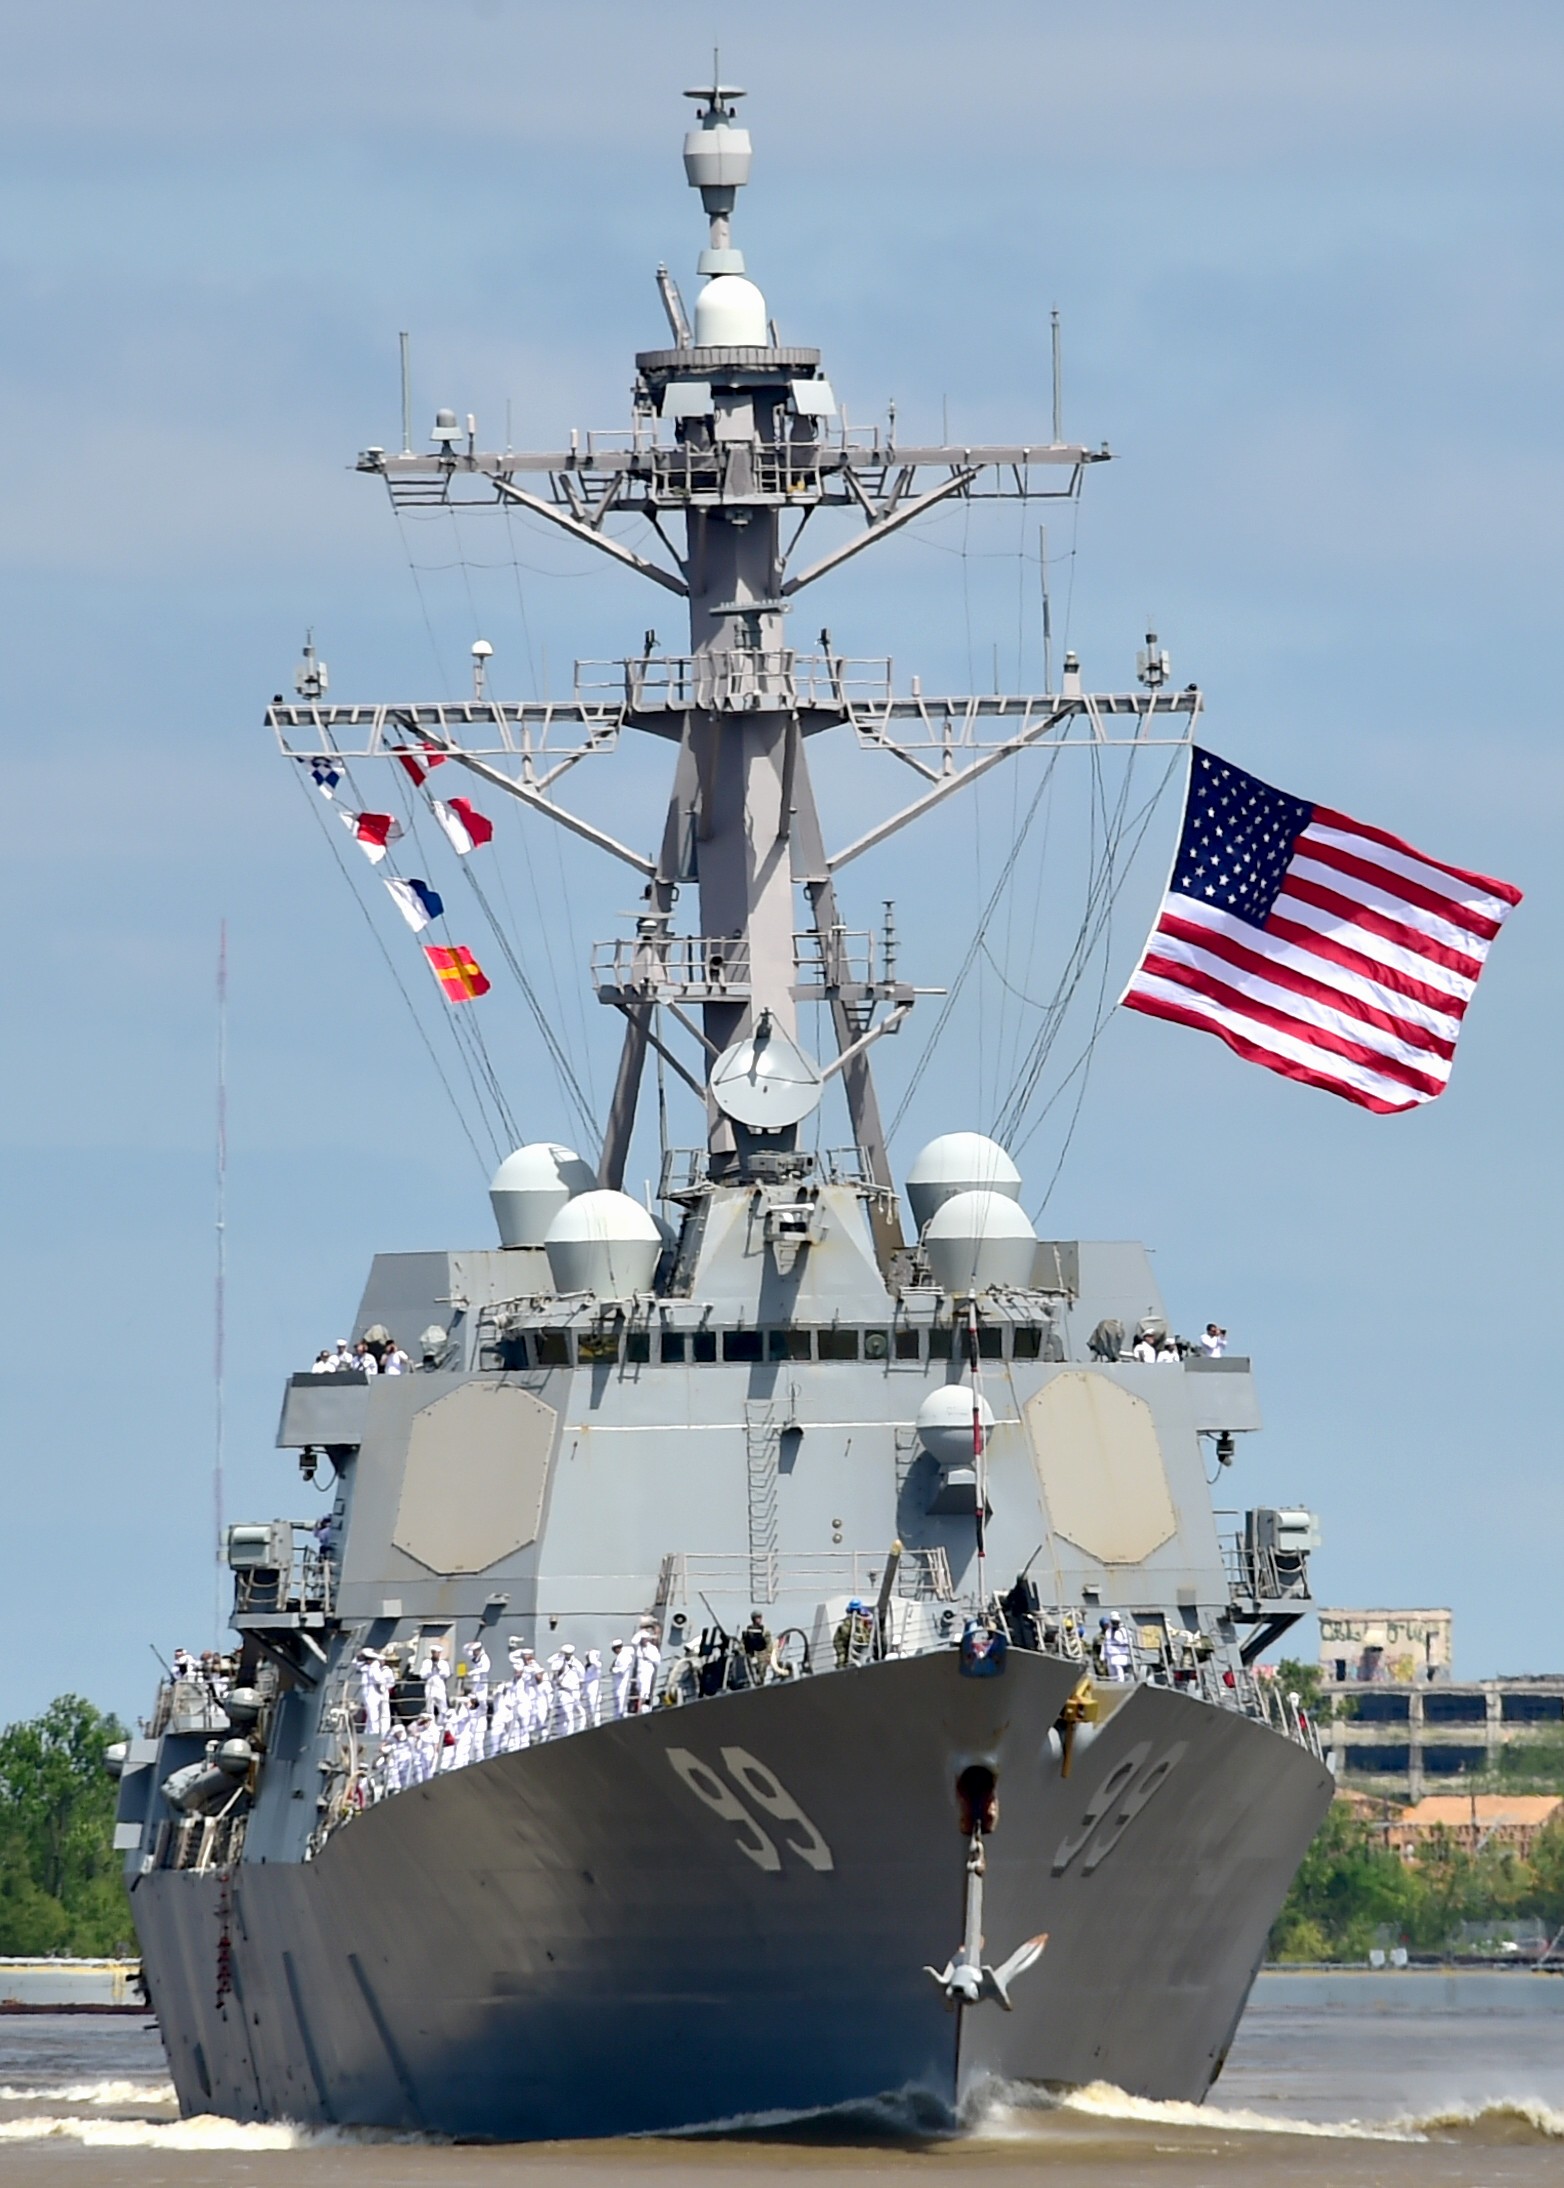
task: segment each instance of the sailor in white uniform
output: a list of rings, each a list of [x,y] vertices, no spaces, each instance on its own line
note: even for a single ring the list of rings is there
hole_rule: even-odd
[[[1131,1679],[1133,1667],[1133,1653],[1129,1637],[1119,1616],[1114,1613],[1103,1621],[1104,1628],[1102,1646],[1103,1661],[1108,1677],[1118,1683],[1123,1683]]]
[[[467,1653],[467,1693],[482,1700],[487,1699],[491,1672],[491,1663],[481,1636],[475,1638]]]
[[[655,1629],[644,1625],[637,1634],[635,1646],[635,1688],[634,1707],[639,1712],[650,1708],[662,1657],[662,1653]]]
[[[586,1653],[583,1678],[583,1695],[584,1721],[587,1726],[595,1726],[599,1721],[602,1668],[600,1652],[594,1648]]]
[[[553,1708],[553,1691],[545,1668],[537,1662],[529,1650],[521,1684],[524,1700],[525,1722],[524,1745],[540,1744],[550,1736]]]
[[[360,1702],[364,1713],[364,1730],[367,1737],[375,1738],[384,1736],[390,1729],[389,1695],[382,1683],[383,1666],[373,1650],[366,1648],[359,1651],[356,1661],[356,1675]]]
[[[615,1718],[624,1719],[630,1712],[635,1673],[635,1650],[622,1639],[615,1639],[611,1644],[611,1656],[609,1668]]]
[[[549,1659],[548,1668],[553,1685],[555,1705],[553,1731],[556,1737],[571,1734],[583,1728],[585,1721],[584,1698],[584,1667],[576,1655],[574,1644],[567,1642]]]
[[[419,1669],[419,1676],[424,1681],[426,1707],[433,1718],[438,1721],[444,1717],[448,1704],[448,1690],[449,1668],[445,1660],[443,1650],[439,1643],[431,1643],[427,1656]]]

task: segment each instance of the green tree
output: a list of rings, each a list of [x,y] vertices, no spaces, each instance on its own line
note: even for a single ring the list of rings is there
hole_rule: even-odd
[[[1409,1933],[1419,1910],[1420,1880],[1385,1843],[1382,1833],[1343,1802],[1334,1802],[1302,1862],[1271,1939],[1271,1955],[1277,1959],[1365,1958],[1379,1930],[1387,1928],[1399,1935]]]
[[[1534,1843],[1520,1901],[1521,1911],[1539,1917],[1554,1932],[1564,1929],[1564,1810],[1555,1815]]]
[[[54,1950],[96,1955],[121,1949],[133,1936],[128,1906],[112,1844],[116,1789],[104,1766],[105,1749],[124,1736],[123,1727],[78,1695],[61,1696],[39,1716],[0,1731],[0,1952],[29,1953]]]

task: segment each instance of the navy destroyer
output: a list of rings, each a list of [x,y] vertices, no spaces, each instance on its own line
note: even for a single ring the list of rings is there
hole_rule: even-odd
[[[688,603],[689,651],[645,649],[570,701],[502,702],[482,681],[462,703],[329,703],[315,656],[268,716],[288,765],[317,779],[484,785],[629,866],[642,895],[631,933],[593,951],[595,994],[623,1020],[620,1065],[598,1147],[529,1141],[494,1176],[495,1245],[375,1258],[344,1356],[288,1381],[277,1441],[329,1501],[329,1517],[232,1526],[234,1654],[220,1676],[182,1659],[122,1761],[118,1830],[150,1994],[185,2111],[514,2139],[670,2130],[897,2100],[947,2120],[985,2083],[1114,2084],[1152,2098],[1201,2099],[1219,2072],[1289,1880],[1331,1797],[1313,1726],[1258,1661],[1308,1604],[1309,1514],[1273,1507],[1222,1520],[1206,1472],[1260,1423],[1248,1361],[1178,1344],[1143,1247],[1037,1237],[1013,1160],[959,1117],[894,1182],[871,1062],[916,1003],[889,932],[851,929],[838,887],[855,859],[1004,762],[1069,744],[1187,745],[1201,695],[1171,688],[1154,641],[1131,690],[1092,693],[1068,656],[1055,691],[936,699],[787,644],[785,611],[849,559],[957,497],[1074,494],[1105,448],[913,445],[846,426],[817,350],[782,345],[730,228],[752,155],[733,86],[700,89],[684,165],[710,224],[692,313],[660,269],[669,344],[638,355],[630,430],[543,453],[485,453],[471,424],[439,412],[431,452],[365,450],[358,464],[402,506],[507,506],[548,522]],[[560,800],[559,777],[632,734],[664,741],[672,790],[653,842],[588,821]],[[810,741],[836,734],[900,759],[917,779],[911,800],[848,843],[835,843],[811,788]],[[623,1189],[638,1099],[653,1064],[690,1095],[699,1148],[665,1155],[658,1215]],[[456,1011],[484,985],[470,952],[427,945]],[[481,815],[447,793],[436,817],[470,851]],[[828,1096],[850,1121],[838,1150],[813,1127]],[[799,1021],[817,1004],[835,1053],[810,1054]],[[419,926],[439,896],[407,878],[400,907]],[[831,511],[851,527],[803,556]]]

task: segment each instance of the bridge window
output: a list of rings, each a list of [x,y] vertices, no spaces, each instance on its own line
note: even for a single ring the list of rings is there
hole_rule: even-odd
[[[666,1329],[661,1332],[660,1349],[660,1359],[663,1364],[682,1363],[686,1358],[686,1337],[685,1332]]]
[[[818,1334],[818,1356],[821,1361],[856,1361],[859,1356],[859,1333],[857,1328],[821,1328]]]
[[[555,1329],[536,1332],[533,1341],[536,1365],[540,1367],[570,1366],[571,1362],[571,1335],[568,1329]]]
[[[717,1359],[717,1334],[715,1330],[703,1328],[690,1332],[690,1356],[695,1363],[711,1363]]]
[[[863,1358],[869,1361],[884,1361],[889,1356],[889,1333],[882,1329],[868,1329],[863,1334]]]
[[[1014,1359],[1035,1360],[1041,1357],[1042,1331],[1037,1325],[1017,1325],[1014,1330],[1012,1351]]]
[[[726,1330],[722,1335],[722,1356],[724,1361],[744,1363],[759,1362],[762,1357],[762,1332],[757,1329]]]
[[[577,1341],[578,1360],[583,1363],[613,1362],[618,1359],[619,1345],[619,1334],[617,1330],[600,1330],[582,1330]]]
[[[790,1327],[770,1329],[767,1333],[767,1356],[772,1362],[807,1361],[812,1358],[812,1332],[809,1328]]]
[[[624,1358],[627,1365],[649,1364],[651,1355],[651,1332],[646,1329],[632,1329],[626,1333]]]
[[[922,1356],[921,1332],[915,1328],[898,1328],[894,1334],[894,1357],[900,1361],[920,1361]]]

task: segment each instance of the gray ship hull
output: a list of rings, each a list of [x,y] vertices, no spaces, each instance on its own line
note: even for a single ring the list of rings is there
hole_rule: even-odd
[[[140,1877],[132,1897],[151,1992],[184,2111],[410,2129],[505,2140],[613,2135],[828,2108],[917,2092],[945,2115],[986,2078],[1065,2085],[1103,2078],[1150,2097],[1200,2099],[1219,2070],[1291,1874],[1330,1800],[1330,1777],[1312,1755],[1244,1716],[1148,1685],[1131,1688],[1064,1779],[1047,1738],[1079,1667],[1013,1650],[1002,1678],[962,1678],[953,1650],[661,1711],[464,1769],[395,1796],[337,1832],[312,1863],[243,1863],[229,1879],[159,1870]],[[974,1760],[998,1768],[999,1818],[988,1844],[987,1955],[997,1962],[1036,1931],[1050,1934],[1042,1959],[1015,1982],[1014,2003],[949,2012],[924,1963],[942,1964],[961,1939],[965,1857],[953,1781]]]

